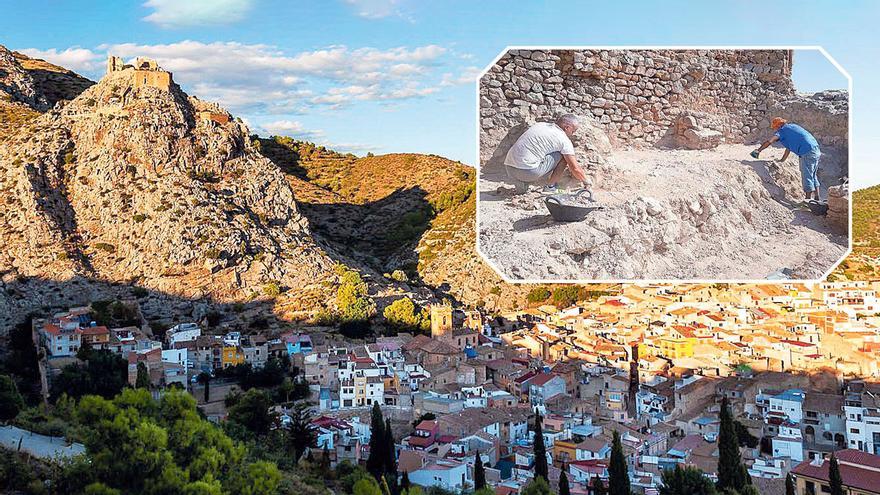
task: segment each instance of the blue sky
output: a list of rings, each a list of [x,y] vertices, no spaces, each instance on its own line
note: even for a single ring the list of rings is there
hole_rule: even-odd
[[[327,0],[317,1],[245,0],[31,1],[0,0],[0,44],[60,63],[93,78],[100,77],[108,51],[128,59],[140,55],[156,57],[188,92],[223,103],[259,132],[289,134],[357,153],[413,152],[432,153],[474,164],[475,146],[474,76],[508,45],[822,45],[854,78],[851,177],[858,188],[880,183],[880,167],[874,167],[869,150],[880,148],[880,100],[872,92],[880,89],[880,49],[875,25],[880,16],[880,1],[731,1],[727,2],[657,1],[567,2],[560,1],[366,0]],[[808,91],[845,86],[845,80],[820,54],[798,53],[795,60],[795,82],[800,90]]]

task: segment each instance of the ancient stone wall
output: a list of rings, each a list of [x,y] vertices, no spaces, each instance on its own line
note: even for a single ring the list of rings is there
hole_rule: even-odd
[[[690,117],[686,122],[705,134],[712,140],[736,142],[753,141],[766,137],[772,112],[779,102],[797,98],[791,79],[792,52],[788,50],[510,50],[480,80],[481,162],[486,163],[493,155],[498,156],[498,146],[514,128],[529,120],[548,120],[565,111],[594,118],[607,134],[613,145],[677,145],[676,132],[683,136],[685,131],[679,119]]]

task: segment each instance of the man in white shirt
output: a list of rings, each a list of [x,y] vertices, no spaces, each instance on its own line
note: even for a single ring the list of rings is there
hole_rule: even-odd
[[[529,183],[542,183],[554,188],[567,168],[575,179],[583,183],[587,182],[586,176],[576,159],[571,137],[579,126],[578,117],[572,114],[566,114],[559,117],[555,123],[537,123],[533,125],[521,135],[507,153],[504,164],[508,176],[515,181],[517,193],[527,192]]]

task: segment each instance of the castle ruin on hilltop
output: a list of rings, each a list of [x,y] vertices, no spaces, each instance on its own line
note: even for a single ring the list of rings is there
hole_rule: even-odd
[[[134,65],[125,64],[122,58],[117,56],[109,55],[107,62],[107,73],[122,71],[133,68],[132,79],[132,85],[134,88],[145,87],[153,87],[165,91],[169,91],[172,83],[172,74],[168,71],[161,69],[155,60],[147,58],[141,57],[136,58]]]

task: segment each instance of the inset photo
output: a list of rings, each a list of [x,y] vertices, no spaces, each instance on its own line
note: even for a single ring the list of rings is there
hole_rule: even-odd
[[[508,281],[538,282],[639,281],[706,281],[817,280],[825,277],[850,250],[849,137],[850,77],[820,48],[770,49],[506,49],[479,79],[478,251]]]

